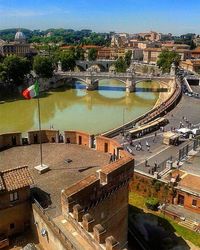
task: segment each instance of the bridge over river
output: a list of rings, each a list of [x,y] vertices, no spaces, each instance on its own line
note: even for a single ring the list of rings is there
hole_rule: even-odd
[[[114,79],[119,80],[125,84],[126,90],[128,92],[133,92],[135,89],[137,83],[142,81],[153,80],[155,81],[169,83],[169,82],[174,81],[174,77],[169,75],[163,76],[152,76],[150,75],[142,76],[131,73],[125,73],[105,72],[68,72],[70,71],[65,72],[61,71],[56,71],[54,77],[55,75],[55,81],[57,81],[62,80],[68,78],[73,79],[77,79],[86,83],[86,89],[89,90],[94,90],[98,88],[98,84],[99,80],[106,79]]]

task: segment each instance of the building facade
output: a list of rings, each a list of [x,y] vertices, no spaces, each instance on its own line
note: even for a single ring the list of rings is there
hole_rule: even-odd
[[[2,56],[6,56],[13,55],[22,56],[22,57],[30,54],[31,53],[30,44],[26,43],[26,38],[24,34],[22,32],[18,31],[15,36],[15,41],[13,42],[6,42],[1,40],[0,43],[0,54],[2,54]]]
[[[158,60],[159,56],[161,53],[165,48],[147,48],[143,50],[143,62],[147,63],[156,64]],[[183,60],[190,59],[191,57],[191,51],[187,49],[172,49],[175,51],[180,55],[180,59]],[[169,50],[171,50],[170,48]]]
[[[33,181],[28,170],[27,166],[17,168],[3,171],[0,172],[0,236],[4,238],[4,240],[13,235],[24,232],[28,228],[30,227],[31,210],[30,199],[30,185],[32,185]]]

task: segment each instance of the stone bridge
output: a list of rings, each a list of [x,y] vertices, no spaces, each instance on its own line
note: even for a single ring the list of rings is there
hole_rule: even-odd
[[[110,66],[117,60],[101,60],[89,61],[85,61],[77,60],[76,62],[76,66],[82,71],[86,71],[88,69],[92,66],[96,66],[97,65],[101,70],[102,71],[109,71]]]
[[[67,72],[57,71],[59,72],[55,72],[55,81],[58,81],[66,78],[77,79],[86,83],[86,89],[89,90],[93,90],[98,89],[98,84],[99,80],[104,79],[114,79],[119,80],[124,83],[126,88],[126,92],[134,92],[136,84],[139,82],[143,81],[150,80],[160,81],[168,83],[170,81],[174,81],[175,78],[172,76],[159,76],[161,77],[155,76],[142,76],[136,75],[132,73],[124,73],[104,72]]]

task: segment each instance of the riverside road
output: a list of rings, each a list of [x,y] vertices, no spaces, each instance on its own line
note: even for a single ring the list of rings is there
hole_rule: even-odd
[[[131,150],[135,157],[135,169],[148,173],[152,173],[152,170],[156,163],[157,167],[158,166],[157,170],[158,172],[162,171],[165,167],[165,165],[161,166],[163,162],[171,158],[174,162],[178,160],[179,150],[183,148],[187,144],[189,144],[189,149],[192,149],[193,141],[188,140],[182,143],[177,146],[171,145],[165,145],[162,143],[163,139],[163,132],[158,130],[155,136],[155,132],[146,135],[140,138],[133,140],[133,146],[130,146],[128,141],[124,140],[122,136],[117,136],[116,139],[129,150]],[[171,111],[164,116],[170,121],[164,128],[164,132],[169,131],[172,129],[178,129],[181,122],[185,128],[188,122],[195,125],[200,123],[200,99],[196,99],[196,98],[183,95],[180,101],[176,107]],[[137,146],[140,144],[142,147],[142,149],[138,151]],[[149,151],[146,143],[150,146]],[[145,167],[145,160],[147,163]]]

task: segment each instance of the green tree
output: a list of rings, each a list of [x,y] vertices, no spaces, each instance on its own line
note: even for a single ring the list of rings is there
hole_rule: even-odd
[[[77,48],[76,46],[75,53],[75,59],[78,60],[84,60],[84,52],[83,48],[82,48],[78,46]]]
[[[17,86],[22,85],[24,80],[25,75],[29,73],[31,68],[31,65],[29,61],[25,58],[19,57],[15,55],[11,56],[9,56],[4,59],[3,63],[1,63],[0,70],[0,77],[2,81],[12,83],[16,85]]]
[[[125,59],[124,60],[121,56],[120,59],[119,57],[115,63],[115,68],[116,72],[126,72],[127,66]]]
[[[157,65],[161,68],[163,72],[168,73],[170,72],[171,65],[174,61],[176,67],[177,65],[178,67],[180,60],[180,55],[175,51],[173,51],[163,50],[160,54],[158,58],[159,58],[157,62]]]
[[[88,56],[88,60],[91,61],[95,61],[97,57],[97,52],[98,52],[96,48],[91,48],[90,50],[89,48]]]
[[[67,52],[63,53],[60,55],[60,59],[62,64],[62,68],[64,71],[73,70],[74,70],[75,64],[76,66],[75,60],[75,56],[73,52],[71,52],[65,53]]]
[[[49,57],[36,56],[34,59],[33,66],[34,71],[35,71],[38,76],[44,78],[48,78],[52,77],[53,73],[53,60]]]
[[[125,61],[127,66],[129,67],[131,63],[132,51],[130,50],[126,52],[125,57]]]

